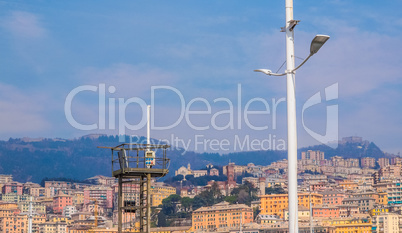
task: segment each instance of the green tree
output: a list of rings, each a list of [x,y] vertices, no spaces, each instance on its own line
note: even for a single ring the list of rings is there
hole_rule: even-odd
[[[224,199],[224,201],[231,203],[229,204],[234,204],[238,202],[237,197],[233,195],[231,196],[226,196]]]
[[[162,212],[164,211],[160,211],[158,215],[158,221],[157,226],[160,227],[164,227],[168,226],[166,219],[167,216]]]
[[[177,209],[176,207],[179,202],[180,202],[181,198],[181,196],[176,194],[173,194],[169,196],[169,197],[162,200],[162,212],[164,212],[164,214],[170,216],[175,214]]]
[[[193,203],[193,199],[192,199],[188,197],[183,197],[181,200],[181,205],[184,210],[185,211],[187,212],[191,210],[191,207]]]
[[[265,193],[268,194],[286,194],[286,192],[280,185],[276,185],[273,187],[266,187],[265,189]]]
[[[206,204],[206,203],[203,198],[200,197],[200,195],[198,195],[194,197],[193,200],[192,205],[192,209],[195,210],[200,208],[207,205]]]

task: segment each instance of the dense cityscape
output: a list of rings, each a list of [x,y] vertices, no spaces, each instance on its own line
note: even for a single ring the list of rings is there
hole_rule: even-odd
[[[283,159],[266,165],[253,164],[239,165],[232,162],[224,166],[216,166],[211,163],[196,170],[189,164],[174,171],[174,175],[163,181],[153,178],[150,192],[152,232],[288,232],[287,160]],[[344,158],[340,155],[327,158],[324,152],[317,150],[302,151],[298,164],[298,198],[299,202],[298,215],[300,232],[400,232],[402,217],[402,188],[401,184],[402,158],[397,156],[376,158],[371,157],[351,158]],[[99,175],[80,182],[65,178],[54,179],[46,178],[40,184],[30,182],[22,183],[13,181],[13,175],[1,174],[0,179],[1,188],[0,217],[0,232],[27,232],[29,218],[32,218],[32,232],[51,233],[116,232],[119,185],[116,178]],[[135,178],[131,182],[123,183],[123,202],[127,205],[139,205],[142,191]],[[123,214],[123,228],[128,232],[139,232],[139,217],[136,211],[125,210]],[[343,138],[343,143],[365,143],[360,137]]]

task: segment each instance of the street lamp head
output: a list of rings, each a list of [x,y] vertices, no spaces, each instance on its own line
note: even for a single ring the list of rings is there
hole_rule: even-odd
[[[326,35],[316,35],[316,37],[312,40],[310,48],[310,56],[318,52],[318,51],[330,37]]]
[[[257,69],[253,71],[257,72],[261,72],[265,74],[270,75],[272,74],[272,71],[268,69]]]

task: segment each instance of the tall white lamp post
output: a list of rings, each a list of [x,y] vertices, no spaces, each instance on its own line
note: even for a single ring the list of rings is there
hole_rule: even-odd
[[[316,53],[329,38],[329,36],[323,35],[317,35],[311,43],[310,50],[310,54],[300,65],[295,68],[294,56],[294,27],[300,22],[293,19],[293,0],[286,0],[286,25],[285,29],[286,35],[286,56],[287,68],[285,73],[274,73],[270,70],[266,69],[257,69],[256,72],[261,72],[273,76],[282,76],[286,75],[287,81],[287,109],[288,145],[288,197],[289,219],[289,233],[298,233],[298,205],[297,182],[297,140],[296,117],[295,83],[295,71],[303,65],[310,57]]]

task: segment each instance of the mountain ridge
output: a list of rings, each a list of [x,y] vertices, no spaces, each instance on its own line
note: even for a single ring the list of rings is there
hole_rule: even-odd
[[[18,139],[11,138],[7,141],[0,141],[0,174],[12,174],[15,181],[25,182],[29,181],[38,182],[45,177],[66,177],[81,180],[97,175],[111,176],[111,165],[110,150],[96,148],[99,146],[115,146],[121,144],[118,136],[113,136],[90,134],[74,139],[65,139],[57,138],[53,139],[45,138],[40,138],[32,139],[27,137]],[[220,166],[225,165],[230,161],[240,165],[245,165],[252,163],[259,165],[267,165],[275,161],[287,158],[287,152],[270,150],[264,151],[249,151],[235,152],[227,154],[209,153],[199,153],[191,151],[183,152],[183,150],[172,148],[168,153],[168,157],[171,161],[169,168],[170,172],[168,176],[172,176],[177,169],[190,163],[194,169],[200,169],[209,163]],[[325,152],[325,159],[337,155],[347,158],[373,157],[377,159],[384,156],[384,152],[372,142],[364,141],[354,141],[341,143],[336,149],[323,145],[317,145],[298,149],[299,158],[302,151],[313,150],[319,150]],[[140,137],[137,141],[144,140],[144,137]]]

